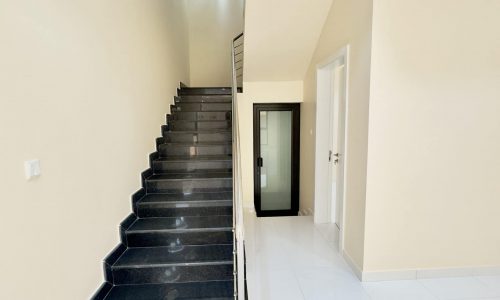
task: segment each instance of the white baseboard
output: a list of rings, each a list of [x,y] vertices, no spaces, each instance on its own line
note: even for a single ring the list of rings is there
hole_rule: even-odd
[[[303,209],[298,212],[298,215],[301,216],[313,216],[314,214],[313,210],[310,208],[306,208],[308,209]]]
[[[343,252],[342,250],[342,256],[349,266],[358,279],[362,281],[362,273],[361,269],[354,261],[348,253],[344,250]]]
[[[362,272],[362,281],[366,282],[377,281],[402,280],[411,280],[422,279],[439,278],[454,277],[477,276],[500,276],[500,266],[488,266],[484,267],[476,267],[454,268],[442,268],[420,269],[395,270],[385,271],[366,271]]]

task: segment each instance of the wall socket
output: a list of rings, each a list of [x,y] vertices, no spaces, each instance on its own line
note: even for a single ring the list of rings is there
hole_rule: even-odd
[[[41,172],[40,165],[40,160],[36,159],[32,159],[34,160],[29,160],[24,162],[25,172],[26,179],[29,180],[33,178],[33,177],[37,177],[40,176]]]

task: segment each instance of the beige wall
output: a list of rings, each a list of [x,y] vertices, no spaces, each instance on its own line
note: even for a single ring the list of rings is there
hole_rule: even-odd
[[[331,4],[333,0],[317,0],[313,1],[295,0],[247,0],[245,11],[245,81],[302,81],[306,72]]]
[[[189,24],[189,48],[190,70],[190,80],[192,86],[231,86],[231,43],[232,39],[243,31],[243,0],[186,0]]]
[[[301,208],[312,209],[314,205],[314,190],[315,138],[320,138],[315,136],[316,100],[316,65],[328,59],[346,45],[350,45],[348,100],[346,157],[345,224],[345,250],[357,265],[362,267],[363,263],[366,172],[368,130],[368,111],[370,80],[371,30],[372,0],[339,0],[334,1],[324,26],[304,81],[304,102],[302,107],[301,130],[301,191],[300,198],[302,199]]]
[[[285,103],[302,102],[303,90],[303,85],[302,81],[285,81],[281,82],[244,82],[244,93],[238,94],[238,114],[240,131],[241,165],[243,197],[245,207],[253,207],[254,192],[253,167],[253,103],[273,103],[280,102]]]
[[[373,48],[371,82],[370,120],[367,191],[365,258],[364,271],[374,271],[481,266],[500,266],[500,145],[500,20],[500,2],[492,0],[462,1],[448,0],[398,1],[374,0]]]
[[[130,195],[140,187],[140,172],[148,167],[147,154],[154,151],[154,139],[158,136],[177,84],[180,80],[188,82],[187,44],[182,1],[172,0],[125,1],[75,0],[0,0],[0,138],[2,146],[0,153],[0,175],[2,214],[0,225],[3,230],[0,260],[1,299],[88,299],[103,281],[102,260],[119,241],[118,223],[131,212]],[[42,176],[29,182],[24,179],[23,161],[32,158],[41,159]]]

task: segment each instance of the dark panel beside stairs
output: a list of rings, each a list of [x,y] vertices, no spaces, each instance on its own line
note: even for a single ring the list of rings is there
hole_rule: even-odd
[[[120,224],[121,243],[104,260],[105,282],[91,299],[98,300],[121,300],[234,299],[233,290],[232,176],[231,88],[192,88],[182,87],[174,99],[175,104],[167,118],[167,125],[162,126],[162,137],[157,139],[157,152],[150,155],[151,168],[141,174],[143,187],[132,196],[133,213]]]

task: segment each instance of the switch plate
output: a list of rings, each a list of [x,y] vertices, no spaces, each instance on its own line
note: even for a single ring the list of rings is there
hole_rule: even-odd
[[[24,165],[25,167],[25,171],[26,179],[29,180],[33,178],[34,177],[40,176],[41,172],[40,165],[40,160],[36,159],[31,160],[25,161]]]

